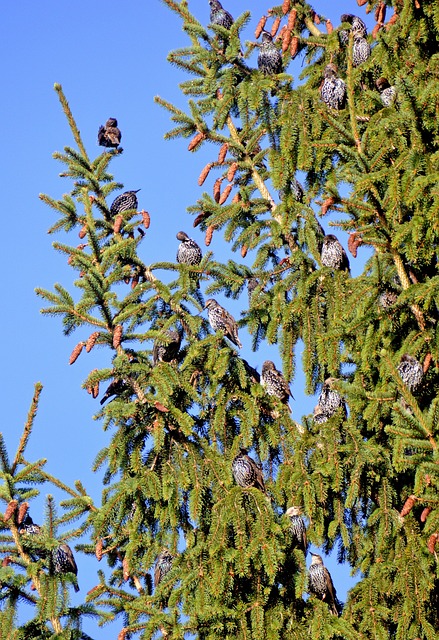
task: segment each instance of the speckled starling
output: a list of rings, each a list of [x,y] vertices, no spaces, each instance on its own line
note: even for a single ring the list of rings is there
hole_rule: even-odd
[[[178,247],[176,259],[178,263],[189,265],[198,265],[202,259],[202,252],[197,243],[181,230],[176,236],[180,243],[179,247]]]
[[[157,587],[166,574],[171,570],[174,557],[169,551],[165,549],[159,555],[157,559],[154,571],[154,586]]]
[[[380,294],[379,299],[379,304],[383,309],[387,309],[391,307],[396,303],[398,298],[398,294],[394,291],[390,289],[386,289]]]
[[[26,535],[39,535],[41,532],[41,528],[38,524],[34,523],[32,519],[28,513],[27,513],[22,522],[20,526],[19,533],[21,535],[25,534]]]
[[[121,139],[121,133],[117,126],[119,124],[115,118],[109,118],[105,124],[100,126],[98,132],[98,142],[99,146],[115,148],[119,146]]]
[[[384,106],[387,107],[392,105],[396,97],[396,87],[389,84],[388,80],[384,77],[380,77],[376,82],[376,86],[380,94],[381,101]]]
[[[367,28],[365,24],[361,18],[352,14],[344,14],[340,16],[341,23],[347,23],[351,24],[352,29],[353,33],[361,37],[365,38],[367,35]],[[345,30],[341,30],[339,33],[340,41],[343,46],[347,46],[349,39],[349,32]]]
[[[302,550],[305,555],[307,551],[307,541],[306,528],[305,523],[301,515],[301,511],[300,507],[296,506],[292,506],[287,509],[286,514],[289,518],[291,522],[290,532],[293,545],[298,548]]]
[[[331,234],[328,234],[324,237],[321,252],[321,260],[323,265],[335,270],[345,270],[349,272],[349,260],[345,251],[335,235]]]
[[[345,106],[346,92],[346,84],[342,79],[338,77],[338,70],[335,64],[331,63],[325,67],[323,82],[320,87],[320,95],[323,102],[329,107],[335,109],[341,109]]]
[[[232,473],[236,483],[243,488],[254,487],[259,489],[263,492],[266,493],[265,485],[261,469],[256,463],[248,454],[247,449],[240,448],[240,453],[232,460]]]
[[[206,301],[204,309],[207,309],[209,322],[214,331],[222,331],[229,340],[240,348],[242,348],[242,345],[238,337],[238,326],[235,320],[231,314],[214,300],[210,298]]]
[[[270,33],[264,31],[262,34],[262,43],[258,46],[260,47],[257,62],[259,70],[265,75],[272,75],[281,73],[283,69],[282,58],[280,51],[277,48]]]
[[[398,367],[398,371],[401,378],[404,383],[413,394],[416,391],[421,383],[423,376],[423,365],[415,358],[409,354],[405,354],[401,357],[401,361]]]
[[[364,37],[360,36],[355,33],[352,51],[352,62],[354,67],[360,66],[362,64],[367,61],[371,53],[371,49],[369,44]]]
[[[77,567],[71,548],[66,544],[62,544],[52,551],[52,560],[54,573],[58,574],[69,573],[73,573],[75,576],[74,586],[75,592],[79,592],[79,587],[76,578],[78,571]]]
[[[178,331],[174,330],[168,330],[164,333],[169,339],[169,341],[163,342],[159,340],[155,340],[153,347],[153,361],[154,367],[159,362],[170,362],[176,359],[180,348],[182,337]]]
[[[127,383],[122,379],[114,379],[109,385],[100,401],[100,404],[103,405],[105,401],[109,398],[113,396],[118,396],[128,389]]]
[[[136,194],[141,189],[135,190],[127,191],[120,195],[116,197],[111,205],[110,210],[110,214],[114,216],[128,210],[137,210],[138,204],[138,200]]]
[[[288,404],[289,397],[293,397],[290,390],[287,382],[280,371],[276,369],[275,364],[269,360],[265,360],[262,366],[261,383],[267,393],[276,397],[281,400],[281,402],[288,405]],[[291,412],[291,408],[288,406],[288,407]]]
[[[334,415],[339,408],[342,408],[345,415],[347,414],[345,401],[344,400],[337,390],[333,389],[333,385],[338,379],[331,377],[326,379],[323,385],[318,401],[318,403],[314,410],[314,422],[321,423],[325,422]]]
[[[335,587],[334,587],[331,576],[328,570],[324,565],[321,556],[317,554],[311,553],[312,559],[308,576],[308,583],[309,591],[314,594],[319,598],[327,603],[332,613],[337,616],[339,615],[339,610],[340,606],[337,599]]]
[[[230,13],[223,8],[221,3],[217,0],[209,0],[210,9],[210,20],[211,24],[219,25],[226,29],[230,29],[234,21]]]

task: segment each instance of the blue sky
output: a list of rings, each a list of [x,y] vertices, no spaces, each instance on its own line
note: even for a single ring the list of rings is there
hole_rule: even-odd
[[[62,168],[52,157],[52,153],[74,143],[53,87],[55,81],[62,84],[90,156],[101,153],[96,141],[98,126],[111,116],[117,117],[123,136],[124,153],[112,163],[111,170],[126,189],[139,189],[139,206],[150,212],[152,224],[140,251],[146,263],[174,258],[178,243],[174,233],[183,228],[204,247],[204,238],[185,211],[202,193],[196,179],[211,155],[207,146],[200,154],[188,154],[186,140],[164,141],[163,136],[171,126],[167,112],[153,102],[156,94],[184,108],[185,102],[176,85],[186,78],[165,60],[169,50],[188,44],[179,19],[159,0],[117,2],[97,0],[70,3],[53,0],[39,1],[10,2],[2,12],[3,25],[0,51],[3,98],[0,104],[2,131],[2,178],[3,240],[1,254],[3,309],[0,320],[3,361],[1,383],[3,395],[2,430],[12,457],[27,415],[35,381],[41,381],[44,386],[33,435],[27,451],[27,460],[48,458],[47,470],[71,485],[80,478],[96,502],[100,503],[100,476],[89,471],[96,453],[107,444],[109,436],[93,417],[99,406],[80,386],[91,368],[109,366],[111,354],[104,350],[83,354],[72,367],[67,363],[74,344],[88,336],[79,332],[64,338],[60,320],[41,316],[41,302],[34,293],[35,286],[51,289],[56,281],[71,289],[74,276],[64,257],[52,250],[52,240],[64,241],[64,236],[48,236],[47,230],[55,220],[53,212],[37,198],[40,191],[58,198],[72,186],[58,175]],[[365,16],[354,0],[333,2],[323,1],[313,5],[337,26],[341,13],[350,11]],[[235,17],[249,7],[253,12],[248,38],[253,39],[254,28],[268,3],[264,0],[250,3],[232,0],[223,3]],[[81,592],[72,596],[77,604],[96,583],[94,564],[77,554]],[[300,374],[292,385],[295,419],[311,412],[316,399],[303,397]],[[244,357],[259,368],[266,356],[280,362],[272,350],[251,354],[250,341],[241,329]],[[204,25],[209,21],[208,0],[189,0],[189,7]],[[333,578],[343,599],[350,580],[333,564]],[[42,487],[42,499],[36,502],[31,513],[37,522],[43,519],[43,498],[51,489]],[[108,636],[108,630],[97,630],[91,621],[85,630],[98,640]],[[218,237],[210,245],[218,260],[225,255]],[[256,50],[252,62],[256,67]]]

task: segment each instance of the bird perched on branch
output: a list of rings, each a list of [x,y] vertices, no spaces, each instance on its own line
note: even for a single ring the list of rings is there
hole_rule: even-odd
[[[423,378],[424,373],[422,364],[414,357],[408,354],[403,354],[401,361],[398,367],[398,372],[402,380],[409,390],[413,393],[417,390]]]
[[[73,584],[75,592],[79,592],[79,588],[76,577],[78,572],[77,566],[71,549],[68,545],[64,543],[52,551],[52,561],[54,573],[59,574],[72,573],[76,576]]]
[[[352,63],[354,67],[360,66],[362,64],[367,61],[370,56],[371,52],[371,48],[368,42],[365,38],[358,34],[354,32],[354,40],[352,50]]]
[[[189,265],[198,265],[202,259],[202,252],[198,244],[183,231],[179,231],[176,235],[177,239],[181,241],[177,251],[176,259],[178,263]]]
[[[176,359],[180,348],[182,337],[178,331],[174,330],[169,330],[164,333],[170,340],[166,342],[162,342],[157,339],[154,343],[152,355],[153,355],[153,361],[154,367],[159,362],[170,362]]]
[[[291,524],[290,531],[291,535],[291,539],[294,546],[302,550],[305,555],[307,551],[307,543],[306,528],[305,523],[302,517],[300,507],[296,506],[290,506],[284,514],[289,517]]]
[[[338,110],[344,108],[346,97],[346,84],[338,75],[338,69],[336,65],[330,62],[325,68],[323,81],[320,87],[320,95],[323,102],[329,107]]]
[[[289,397],[293,398],[289,386],[282,373],[277,370],[273,362],[269,360],[265,360],[262,366],[261,383],[268,394],[276,397],[281,400],[281,402],[287,405],[289,410],[292,411],[288,403]]]
[[[154,586],[157,587],[166,574],[171,570],[174,557],[169,551],[165,549],[159,555],[156,562],[154,573]]]
[[[337,598],[335,588],[333,584],[331,576],[327,568],[325,567],[321,556],[317,554],[311,553],[312,559],[309,569],[308,580],[309,591],[327,603],[331,611],[334,615],[338,616],[340,612],[340,604]]]
[[[138,204],[138,200],[136,194],[141,190],[140,189],[134,190],[127,191],[117,196],[111,205],[110,210],[110,214],[114,216],[128,210],[137,210]]]
[[[344,270],[348,272],[350,269],[349,260],[345,251],[335,235],[329,234],[324,237],[321,252],[321,260],[323,265],[335,270]]]
[[[238,337],[238,326],[232,315],[218,303],[213,299],[208,299],[205,304],[205,309],[207,309],[209,322],[214,331],[222,331],[229,340],[240,348],[242,348],[242,345]]]
[[[281,73],[283,69],[282,57],[280,52],[277,48],[270,33],[266,31],[262,31],[262,41],[259,45],[259,52],[257,62],[259,70],[265,75],[272,75]]]
[[[109,385],[100,401],[100,404],[103,405],[105,401],[109,398],[113,396],[118,396],[128,389],[128,386],[125,380],[121,379],[114,379]]]
[[[41,532],[41,528],[39,524],[34,523],[32,519],[28,513],[27,513],[24,518],[20,526],[19,531],[19,535],[39,535]]]
[[[119,146],[121,139],[121,133],[118,127],[118,121],[114,118],[109,118],[105,124],[100,126],[98,132],[98,145],[101,146],[113,148],[117,148]]]
[[[387,107],[392,105],[396,97],[396,87],[390,84],[386,77],[381,77],[377,79],[375,84],[380,94],[381,101],[384,106]]]
[[[232,473],[236,483],[243,488],[254,487],[259,489],[263,492],[266,493],[265,485],[261,469],[252,458],[248,455],[248,451],[244,448],[240,448],[240,453],[232,460]]]
[[[325,380],[316,406],[314,410],[314,420],[318,423],[323,423],[333,416],[339,408],[342,408],[345,415],[347,414],[345,401],[337,390],[333,388],[333,385],[338,379],[331,377]]]
[[[211,24],[219,25],[226,29],[230,29],[234,21],[234,20],[230,13],[224,9],[221,3],[217,0],[209,0],[210,9],[210,20]]]
[[[363,20],[359,17],[352,14],[342,14],[340,18],[342,23],[350,23],[353,33],[361,37],[366,38],[367,34],[367,28]],[[347,46],[349,39],[349,32],[345,30],[341,30],[339,33],[340,41],[343,46]]]

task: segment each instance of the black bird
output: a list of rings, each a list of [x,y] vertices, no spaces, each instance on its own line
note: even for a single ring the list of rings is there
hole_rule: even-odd
[[[398,372],[402,380],[409,390],[413,393],[417,390],[423,378],[424,373],[422,364],[414,357],[408,354],[403,354],[401,361],[398,367]]]
[[[116,148],[119,146],[121,139],[121,133],[118,127],[117,128],[118,123],[115,118],[109,118],[105,124],[100,126],[98,132],[98,145],[106,147]]]
[[[291,522],[290,532],[292,541],[295,547],[297,547],[302,550],[305,555],[307,551],[307,541],[306,528],[305,523],[301,515],[301,511],[300,507],[296,506],[290,506],[285,513],[289,518]]]
[[[21,535],[25,534],[26,535],[39,535],[41,532],[41,528],[38,524],[34,523],[32,519],[27,512],[20,526],[19,533]]]
[[[179,231],[176,235],[177,239],[181,241],[177,251],[176,259],[178,263],[189,265],[198,265],[202,259],[202,252],[198,244],[183,231]]]
[[[114,379],[109,385],[100,401],[100,404],[103,405],[105,401],[109,398],[113,396],[118,396],[120,395],[129,388],[126,382],[122,379]]]
[[[283,69],[282,57],[280,52],[276,47],[271,34],[266,31],[263,31],[262,36],[262,43],[258,46],[260,47],[257,62],[259,70],[265,75],[272,75],[281,73]]]
[[[216,331],[221,330],[229,340],[240,348],[242,348],[242,345],[238,337],[238,326],[235,320],[231,314],[214,300],[210,298],[206,301],[204,309],[207,309],[209,322],[213,330]]]
[[[353,33],[361,37],[366,38],[367,34],[367,28],[365,24],[361,18],[352,14],[342,14],[340,19],[342,23],[350,23]],[[349,38],[349,33],[342,29],[339,33],[340,40],[342,45],[345,46],[348,44]]]
[[[74,588],[75,592],[79,592],[79,587],[76,578],[78,571],[76,563],[71,548],[65,543],[59,546],[52,551],[52,560],[54,573],[58,574],[71,573],[75,574]]]
[[[314,420],[318,423],[323,423],[333,416],[339,408],[342,408],[345,415],[347,414],[346,405],[344,400],[337,390],[333,389],[333,383],[337,381],[337,378],[330,377],[325,380],[316,406],[314,410]]]
[[[371,52],[371,48],[367,40],[363,37],[355,32],[354,35],[354,39],[352,51],[352,62],[354,67],[360,66],[362,64],[367,61],[370,56]]]
[[[262,366],[261,383],[268,394],[276,397],[281,400],[281,402],[287,405],[289,410],[292,411],[288,403],[289,397],[293,397],[287,382],[280,371],[276,369],[275,364],[269,360],[265,360]]]
[[[266,493],[265,485],[261,469],[252,458],[248,455],[248,451],[244,448],[240,448],[240,453],[232,460],[232,473],[236,483],[243,488],[255,487]]]
[[[182,337],[178,331],[174,330],[167,330],[165,334],[169,339],[169,341],[163,342],[157,340],[154,342],[152,356],[153,354],[153,362],[154,366],[158,364],[158,362],[170,362],[176,359],[181,345]]]
[[[174,557],[169,551],[165,549],[159,555],[156,562],[154,573],[154,586],[157,587],[166,574],[171,570]]]
[[[110,214],[114,216],[122,212],[133,209],[137,211],[138,204],[138,200],[136,195],[140,189],[134,190],[127,191],[117,196],[111,205],[110,210]]]
[[[350,269],[349,260],[345,251],[335,235],[329,234],[324,237],[321,252],[321,260],[323,265],[335,270],[345,270],[349,272]]]
[[[380,93],[381,103],[386,107],[391,106],[394,101],[396,97],[396,87],[390,84],[385,77],[379,77],[375,83],[377,88]]]
[[[217,0],[209,0],[210,9],[210,20],[211,24],[219,25],[228,30],[230,29],[234,21],[234,20],[230,13],[223,8],[221,3]]]
[[[338,70],[336,64],[330,63],[325,68],[323,81],[320,87],[320,95],[322,100],[328,107],[339,110],[345,106],[346,92],[346,84],[338,75]]]
[[[312,557],[311,564],[309,568],[308,581],[309,591],[327,603],[332,613],[337,616],[339,615],[340,604],[337,599],[335,587],[334,587],[331,576],[328,570],[324,565],[321,556],[317,554],[311,553]]]

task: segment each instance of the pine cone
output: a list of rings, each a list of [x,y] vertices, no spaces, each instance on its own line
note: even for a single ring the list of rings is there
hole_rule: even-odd
[[[218,178],[215,182],[214,184],[213,191],[214,200],[218,203],[220,198],[221,189],[221,185],[223,178]]]
[[[354,258],[358,257],[357,256],[357,252],[358,246],[360,246],[363,242],[361,235],[357,232],[353,232],[349,234],[348,245],[348,249]]]
[[[358,6],[362,6],[368,2],[368,0],[357,0],[357,2]]]
[[[201,212],[195,219],[193,223],[193,226],[194,228],[198,226],[208,214],[205,212]]]
[[[242,245],[241,250],[241,254],[242,258],[245,258],[247,254],[248,249],[246,245]]]
[[[389,20],[385,25],[386,30],[388,30],[392,25],[396,23],[399,18],[399,15],[395,13],[394,13]]]
[[[18,513],[17,522],[19,524],[21,524],[26,515],[29,508],[29,503],[25,501],[20,505]]]
[[[230,182],[232,182],[238,168],[238,164],[237,162],[233,162],[230,166],[227,173],[227,180]]]
[[[287,51],[289,47],[291,42],[292,34],[288,27],[285,27],[283,31],[282,38],[282,51],[283,53]]]
[[[141,212],[143,224],[146,229],[148,229],[150,225],[150,215],[147,211],[143,210]]]
[[[119,633],[117,639],[118,640],[125,640],[126,637],[128,633],[128,629],[127,628],[123,628]]]
[[[283,0],[282,8],[282,12],[285,16],[288,12],[290,7],[290,0]]]
[[[99,393],[99,381],[93,386],[91,396],[92,394],[93,399],[95,399],[98,397]]]
[[[403,517],[409,514],[412,509],[417,499],[415,495],[410,495],[407,499],[400,513],[400,516]]]
[[[157,401],[155,401],[154,405],[157,410],[163,413],[168,412],[169,412],[169,409],[164,406],[164,405]]]
[[[384,2],[380,2],[377,6],[375,10],[374,16],[377,23],[382,24],[384,23],[386,12],[386,6]]]
[[[96,343],[99,333],[98,331],[94,331],[89,337],[85,344],[86,352],[89,353],[92,349]]]
[[[373,39],[376,39],[379,31],[381,27],[381,25],[380,24],[376,24],[372,31],[372,35]]]
[[[80,230],[78,234],[80,239],[82,239],[86,236],[87,230],[87,226],[85,223]]]
[[[211,225],[207,227],[205,237],[205,245],[208,246],[210,245],[212,239],[213,233],[215,227],[212,225]]]
[[[228,151],[228,143],[224,143],[221,147],[218,156],[218,162],[219,164],[223,164]]]
[[[221,195],[219,200],[219,204],[221,205],[225,203],[232,189],[232,185],[227,185]]]
[[[18,506],[18,501],[16,500],[11,500],[8,504],[8,505],[4,514],[4,522],[6,522],[12,517],[16,510]]]
[[[188,146],[188,151],[191,151],[195,149],[203,140],[206,137],[204,133],[200,132],[198,132],[193,138],[190,142]]]
[[[330,196],[323,202],[321,212],[321,216],[326,215],[326,214],[328,210],[335,202],[335,198],[332,196]]]
[[[8,556],[2,560],[2,565],[0,566],[4,567],[8,566],[11,562],[11,558]]]
[[[290,52],[292,59],[294,59],[298,52],[299,48],[299,39],[297,36],[293,36],[291,40],[290,48]]]
[[[120,231],[122,227],[123,223],[123,216],[119,214],[119,215],[116,216],[114,223],[113,230],[115,234],[118,234]]]
[[[72,352],[70,357],[69,362],[70,365],[74,363],[77,359],[81,353],[82,350],[84,346],[84,342],[79,342],[75,347]]]
[[[100,562],[103,556],[103,540],[101,539],[99,539],[96,544],[95,549],[95,555],[98,561]]]
[[[430,366],[432,359],[432,355],[431,353],[427,353],[424,360],[423,365],[423,370],[424,374],[427,372]]]
[[[294,7],[291,11],[288,18],[287,27],[290,31],[293,31],[295,27],[297,18],[297,11]]]
[[[281,21],[280,17],[277,17],[274,21],[271,30],[271,36],[274,37],[277,33],[279,28],[280,22]]]
[[[208,163],[203,169],[198,179],[198,186],[202,186],[208,175],[213,165],[213,163]]]
[[[259,38],[260,35],[265,26],[267,20],[267,16],[262,16],[257,25],[255,31],[255,38]]]
[[[130,575],[129,566],[128,562],[126,558],[124,558],[122,563],[123,573],[123,578],[126,582],[129,579]]]
[[[425,507],[421,514],[420,519],[420,521],[424,523],[432,510],[432,507]]]
[[[321,21],[319,16],[314,10],[312,17],[315,24],[319,25]]]
[[[119,347],[121,343],[121,339],[123,331],[123,329],[122,325],[117,325],[114,330],[113,335],[113,347],[115,348]]]
[[[326,26],[327,33],[330,34],[332,33],[334,29],[332,24],[330,20],[328,19],[325,24]]]
[[[434,554],[435,552],[435,547],[439,539],[439,532],[438,534],[437,532],[432,534],[429,538],[427,545],[427,547],[430,553]]]

